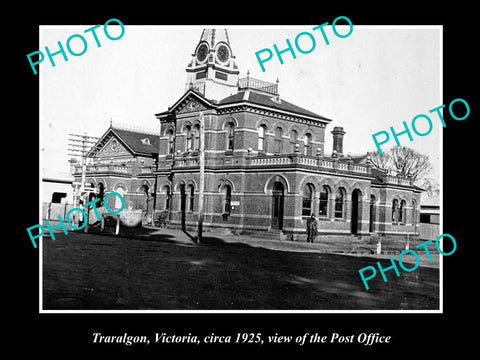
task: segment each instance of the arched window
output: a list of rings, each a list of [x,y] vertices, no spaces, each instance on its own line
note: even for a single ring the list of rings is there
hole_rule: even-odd
[[[170,186],[169,185],[165,185],[164,189],[165,195],[164,210],[169,210],[170,208],[171,203],[171,199]]]
[[[282,139],[283,131],[281,127],[277,127],[275,130],[274,147],[274,153],[277,154],[281,154],[282,152]]]
[[[140,204],[140,208],[145,211],[148,211],[148,205],[150,200],[149,193],[149,187],[146,183],[141,186],[141,190],[143,194],[143,200],[140,201],[142,201]]]
[[[406,224],[406,202],[407,201],[403,200],[400,202],[399,215],[399,222],[404,224],[405,222]]]
[[[308,133],[305,135],[304,148],[304,155],[312,156],[312,147],[311,145],[312,135]]]
[[[336,193],[335,202],[335,218],[342,218],[344,217],[345,199],[345,191],[343,188],[339,188]]]
[[[194,210],[194,201],[195,197],[194,191],[194,187],[193,185],[189,185],[188,188],[188,194],[189,198],[188,207],[188,211],[193,212]]]
[[[194,137],[193,146],[193,150],[198,151],[199,151],[200,147],[200,125],[198,124],[197,123],[194,127]]]
[[[264,151],[266,150],[265,135],[266,131],[266,127],[265,125],[261,125],[258,129],[258,151]]]
[[[173,154],[175,150],[174,149],[175,138],[173,129],[171,127],[168,131],[168,142],[169,140],[168,149],[168,154]]]
[[[224,187],[224,212],[228,214],[230,214],[231,208],[231,186],[227,184]]]
[[[188,125],[185,127],[186,141],[186,146],[185,151],[191,151],[193,148],[193,137],[192,130],[190,125]]]
[[[392,221],[393,223],[397,223],[398,221],[398,200],[396,199],[394,199],[392,203]]]
[[[302,216],[310,216],[312,213],[313,191],[314,193],[313,187],[311,184],[307,184],[304,188],[303,192],[302,211]]]
[[[228,137],[227,146],[227,150],[233,150],[234,148],[234,139],[235,129],[235,125],[233,121],[232,121],[228,123]]]
[[[292,148],[292,152],[295,152],[296,145],[298,142],[298,132],[295,130],[291,130],[290,135],[290,140]]]
[[[115,210],[120,209],[122,206],[122,200],[117,196],[115,196],[115,202],[114,204]],[[120,186],[121,187],[117,187],[114,191],[118,193],[124,198],[125,189],[124,188]]]
[[[320,193],[319,202],[319,216],[324,216],[328,217],[328,212],[329,198],[330,190],[328,186],[323,186],[321,189]]]

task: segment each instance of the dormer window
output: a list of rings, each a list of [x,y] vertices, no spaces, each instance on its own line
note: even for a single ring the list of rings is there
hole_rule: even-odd
[[[280,96],[276,95],[276,96],[269,98],[274,102],[279,104],[281,103]]]
[[[151,145],[149,138],[143,138],[145,139],[141,139],[142,144],[147,145]]]

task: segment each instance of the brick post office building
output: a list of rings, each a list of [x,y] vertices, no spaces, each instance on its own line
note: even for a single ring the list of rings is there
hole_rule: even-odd
[[[282,99],[278,89],[278,83],[269,83],[248,77],[239,79],[239,72],[226,30],[204,29],[186,70],[187,74],[186,91],[168,110],[155,115],[160,120],[160,143],[157,176],[157,209],[169,209],[172,224],[196,225],[197,219],[199,175],[200,122],[204,121],[205,145],[204,227],[221,227],[239,231],[281,231],[291,234],[305,234],[305,220],[312,212],[319,220],[319,234],[352,234],[366,237],[371,233],[395,235],[418,234],[420,191],[409,179],[387,175],[372,167],[367,156],[349,157],[343,154],[344,128],[336,126],[326,134],[326,127],[333,121]],[[325,136],[333,136],[333,153],[328,157],[324,148]]]
[[[270,83],[247,77],[239,79],[239,72],[226,29],[204,29],[186,70],[187,78],[184,94],[166,110],[155,114],[161,125],[157,148],[152,154],[158,154],[154,173],[140,175],[131,189],[125,189],[126,193],[135,192],[142,181],[154,185],[155,211],[167,211],[171,226],[195,227],[198,219],[201,126],[203,121],[205,167],[204,174],[204,228],[222,228],[240,232],[260,231],[277,232],[300,238],[305,234],[306,220],[312,213],[318,218],[319,234],[351,234],[363,237],[375,233],[381,235],[418,235],[420,189],[412,184],[411,179],[388,175],[373,167],[367,155],[351,157],[343,154],[344,127],[337,126],[327,132],[327,126],[334,121],[289,102],[280,95],[278,83]],[[324,148],[325,136],[333,136],[333,148],[330,156]],[[119,189],[113,183],[111,189]]]

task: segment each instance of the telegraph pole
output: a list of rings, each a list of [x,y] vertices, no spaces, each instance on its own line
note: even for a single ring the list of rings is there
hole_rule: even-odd
[[[199,184],[199,190],[198,213],[198,227],[197,244],[201,244],[202,240],[203,230],[204,192],[205,163],[204,145],[205,137],[205,119],[202,111],[200,114],[200,136],[199,159],[199,164],[200,168],[199,177],[200,175]]]
[[[68,154],[73,157],[81,157],[82,174],[81,183],[77,193],[75,186],[74,188],[74,208],[77,204],[77,198],[79,200],[82,193],[84,192],[86,175],[86,156],[92,146],[96,143],[99,138],[90,136],[85,133],[83,135],[75,134],[68,134],[69,138],[68,139],[69,143]]]

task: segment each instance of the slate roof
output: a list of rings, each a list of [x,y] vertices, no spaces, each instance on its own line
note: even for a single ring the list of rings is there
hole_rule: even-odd
[[[152,154],[159,154],[159,134],[154,135],[156,134],[137,132],[127,130],[112,128],[111,130],[131,148],[135,153]],[[150,146],[142,141],[143,139],[148,139]]]
[[[111,137],[111,136],[115,136],[126,145],[126,147],[136,155],[148,155],[146,156],[158,155],[159,151],[159,135],[145,132],[121,129],[110,127],[105,133],[91,149],[89,152],[90,156],[94,155],[100,151]],[[148,139],[149,144],[144,140]]]
[[[244,90],[237,93],[227,97],[219,101],[218,104],[219,106],[232,104],[245,102],[264,106],[280,110],[291,112],[296,114],[301,115],[312,117],[322,120],[330,122],[332,120],[310,111],[289,102],[281,98],[279,102],[274,100],[275,95],[271,94],[269,95],[253,91]],[[245,92],[248,91],[248,94]]]

